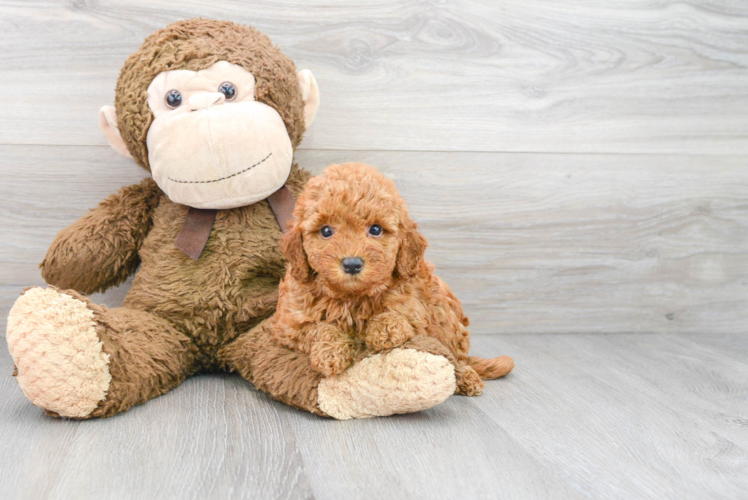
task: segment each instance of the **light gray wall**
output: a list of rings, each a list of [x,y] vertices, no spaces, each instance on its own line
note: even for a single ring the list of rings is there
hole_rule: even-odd
[[[55,233],[110,193],[144,176],[140,169],[109,150],[95,123],[99,106],[111,103],[119,67],[148,33],[176,19],[203,16],[251,23],[266,33],[301,67],[313,70],[322,92],[322,107],[296,158],[300,164],[316,172],[331,162],[365,161],[380,167],[395,179],[431,244],[428,256],[464,302],[474,333],[573,332],[745,332],[748,306],[748,6],[737,2],[622,1],[592,2],[544,1],[358,2],[208,1],[0,2],[0,173],[0,313],[4,316],[22,287],[42,284],[37,267]],[[121,288],[97,299],[116,306],[124,292]]]

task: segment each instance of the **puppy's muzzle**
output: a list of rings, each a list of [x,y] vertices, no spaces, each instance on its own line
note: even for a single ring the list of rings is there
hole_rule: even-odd
[[[342,259],[342,266],[345,273],[353,275],[360,273],[364,265],[363,259],[359,257],[347,257]]]

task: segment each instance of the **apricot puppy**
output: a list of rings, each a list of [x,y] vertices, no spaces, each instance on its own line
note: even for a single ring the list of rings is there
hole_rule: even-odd
[[[463,312],[460,302],[443,281],[433,274],[434,267],[423,259],[427,241],[419,232],[393,182],[367,164],[330,165],[321,176],[312,178],[298,199],[292,224],[281,245],[288,262],[287,272],[280,285],[277,311],[272,321],[274,335],[281,344],[308,354],[313,368],[327,377],[341,373],[359,357],[399,346],[418,335],[436,338],[452,353],[458,394],[479,395],[485,387],[481,379],[498,378],[510,372],[515,363],[507,355],[489,360],[468,356],[469,344],[468,320]]]

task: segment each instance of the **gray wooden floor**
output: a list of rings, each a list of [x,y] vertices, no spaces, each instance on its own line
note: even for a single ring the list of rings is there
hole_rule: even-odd
[[[453,397],[438,407],[416,414],[380,419],[337,422],[302,413],[267,398],[237,376],[198,376],[166,395],[112,419],[80,422],[54,420],[29,404],[11,377],[0,377],[0,486],[3,498],[175,498],[186,499],[221,498],[445,498],[622,498],[676,499],[745,498],[748,487],[748,339],[743,335],[591,334],[477,336],[473,348],[477,354],[512,353],[519,368],[504,380],[489,382],[483,396],[477,398]],[[11,369],[6,351],[0,354],[0,374]]]
[[[428,412],[376,420],[336,422],[313,417],[273,402],[236,376],[195,377],[173,392],[116,418],[89,422],[58,421],[44,416],[24,399],[11,375],[11,361],[3,342],[0,348],[0,499],[37,498],[748,498],[748,3],[731,0],[661,0],[585,2],[562,0],[360,0],[69,0],[0,0],[0,332],[5,330],[5,315],[23,287],[43,284],[37,266],[55,234],[109,194],[146,174],[108,148],[95,122],[99,106],[113,103],[115,81],[122,63],[151,31],[177,19],[204,16],[253,24],[270,36],[300,67],[313,70],[321,90],[321,108],[295,159],[316,173],[331,162],[364,161],[379,167],[394,179],[431,244],[427,256],[464,303],[478,355],[513,354],[518,368],[507,379],[490,383],[482,398],[453,398]],[[127,284],[93,299],[116,307],[128,289]]]

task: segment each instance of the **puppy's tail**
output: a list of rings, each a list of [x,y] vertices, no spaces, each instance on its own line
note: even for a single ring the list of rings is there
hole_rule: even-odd
[[[476,370],[481,379],[489,380],[499,378],[508,374],[514,367],[514,362],[512,358],[508,356],[500,356],[492,359],[488,359],[472,356],[468,356],[468,364]]]

